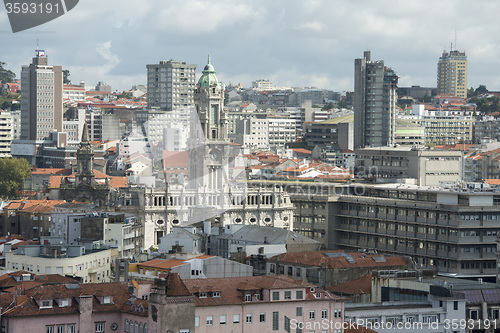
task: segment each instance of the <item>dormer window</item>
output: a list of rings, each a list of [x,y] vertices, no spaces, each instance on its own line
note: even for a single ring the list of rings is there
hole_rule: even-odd
[[[248,290],[245,294],[245,301],[251,301],[251,292],[249,291]]]
[[[311,293],[315,292],[315,288],[313,287],[311,287],[310,290]]]
[[[104,296],[102,300],[102,304],[112,304],[112,296]]]
[[[214,292],[213,291],[212,297],[216,298],[221,296],[220,292],[218,291]]]
[[[316,292],[315,298],[316,297],[317,298],[321,298],[321,293],[320,292]]]
[[[199,294],[199,298],[207,298],[207,293],[205,292],[200,292]]]
[[[42,300],[40,303],[40,309],[45,308],[52,308],[52,300]]]
[[[59,302],[59,307],[68,307],[70,304],[69,299],[61,299]]]

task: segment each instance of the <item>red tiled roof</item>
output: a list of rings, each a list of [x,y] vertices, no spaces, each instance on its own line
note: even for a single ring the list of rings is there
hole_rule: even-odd
[[[45,209],[41,207],[48,207],[52,209],[57,205],[67,202],[64,200],[12,200],[8,205],[3,208],[5,209],[14,210],[35,211],[37,208],[43,210]]]
[[[367,274],[357,279],[344,283],[334,286],[330,287],[329,290],[335,293],[350,294],[367,294],[371,292],[372,274]]]
[[[358,252],[345,253],[352,257],[355,263],[351,263],[343,256],[327,256],[327,253],[338,253],[343,251],[312,251],[310,252],[297,252],[293,253],[289,252],[272,257],[271,260],[278,260],[276,261],[309,266],[314,266],[330,268],[368,267],[400,266],[406,267],[408,264],[404,257],[400,256],[383,254],[366,254]],[[384,257],[386,261],[380,262],[382,261],[377,262],[373,257]]]
[[[169,269],[173,267],[179,266],[184,264],[188,261],[192,259],[206,259],[214,257],[215,256],[209,255],[201,255],[188,259],[178,259],[174,258],[164,259],[154,259],[143,263],[139,263],[138,266],[142,266],[147,267],[159,269]]]
[[[106,177],[108,180],[108,182],[111,188],[120,188],[128,186],[128,177],[113,176],[109,176],[102,172],[98,170],[94,169],[93,171],[95,176],[95,180],[100,184],[104,184]],[[57,176],[59,175],[50,176],[49,183],[48,187],[52,189],[60,188],[61,182],[63,180],[65,184],[70,183],[69,179],[74,179],[76,174],[72,174],[68,176]]]
[[[311,151],[306,149],[300,148],[295,148],[291,150],[298,154],[309,155],[312,153]]]
[[[279,275],[276,276],[253,276],[225,278],[192,279],[184,280],[184,283],[190,292],[194,294],[202,292],[209,292],[218,291],[221,293],[220,297],[195,298],[195,302],[196,306],[211,306],[237,304],[244,304],[244,290],[279,289],[304,288],[316,287],[314,285],[302,280],[296,280],[290,277]],[[305,299],[317,302],[322,300],[341,299],[340,297],[326,293],[327,298],[321,299],[317,299],[306,290],[306,294]]]
[[[98,283],[80,284],[75,288],[68,288],[66,284],[43,285],[25,291],[25,295],[15,307],[8,304],[3,308],[2,316],[11,317],[39,316],[65,314],[74,314],[79,313],[79,306],[77,301],[80,296],[88,296],[92,297],[92,309],[94,313],[108,312],[124,312],[144,317],[148,316],[148,300],[137,299],[130,301],[131,296],[128,283],[119,283]],[[68,298],[72,300],[69,306],[61,307],[56,304],[49,308],[40,308],[39,303],[42,300],[59,300]],[[105,296],[112,296],[112,302],[104,304],[98,300]],[[2,298],[2,307],[4,304],[4,298]],[[144,309],[141,312],[140,308]]]

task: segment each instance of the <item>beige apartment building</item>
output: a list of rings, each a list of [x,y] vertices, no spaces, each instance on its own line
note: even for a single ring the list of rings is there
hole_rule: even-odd
[[[438,94],[448,94],[465,98],[467,97],[467,70],[468,64],[466,54],[457,50],[453,50],[449,52],[444,51],[439,59],[437,69],[437,84]]]

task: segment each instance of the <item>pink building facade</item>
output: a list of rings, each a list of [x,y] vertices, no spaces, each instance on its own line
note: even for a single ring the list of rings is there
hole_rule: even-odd
[[[184,280],[187,288],[195,297],[196,310],[195,323],[195,333],[228,332],[295,332],[338,333],[343,332],[343,299],[333,295],[306,282],[282,276],[256,276],[252,277]]]

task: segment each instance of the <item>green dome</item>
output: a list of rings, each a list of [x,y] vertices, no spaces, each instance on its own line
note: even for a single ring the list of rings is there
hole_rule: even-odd
[[[214,84],[218,86],[220,85],[219,81],[216,75],[214,68],[210,62],[210,56],[208,56],[208,62],[203,71],[201,72],[203,73],[198,82],[199,86],[202,88],[207,88]]]

